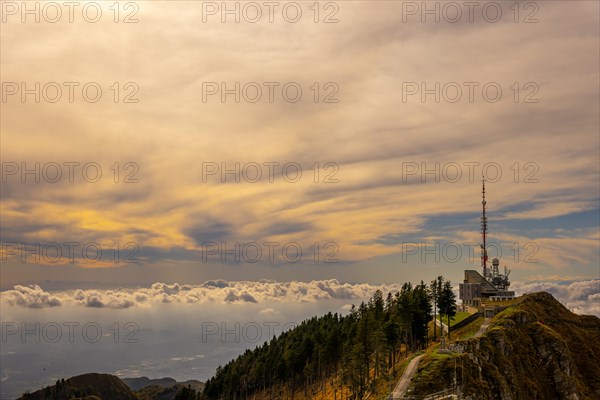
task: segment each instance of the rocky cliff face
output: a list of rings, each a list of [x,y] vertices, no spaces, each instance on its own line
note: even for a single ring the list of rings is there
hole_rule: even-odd
[[[600,399],[600,319],[592,316],[580,316],[573,314],[547,293],[534,293],[523,297],[516,305],[509,307],[496,316],[485,335],[456,343],[454,348],[458,353],[445,356],[437,362],[424,363],[423,369],[415,381],[414,394],[425,394],[452,386],[456,369],[456,380],[466,399],[479,400],[492,399],[505,400],[566,399],[571,400]]]

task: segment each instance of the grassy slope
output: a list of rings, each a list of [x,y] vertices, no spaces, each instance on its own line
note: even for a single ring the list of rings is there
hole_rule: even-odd
[[[451,327],[460,322],[471,315],[471,313],[465,312],[458,312],[455,317],[450,320],[450,327]],[[444,323],[447,324],[447,319],[446,317],[442,318],[443,317],[438,316],[438,320],[439,320]]]

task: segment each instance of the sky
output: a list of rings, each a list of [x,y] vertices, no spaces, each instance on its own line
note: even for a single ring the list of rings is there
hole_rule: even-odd
[[[417,282],[443,275],[456,284],[462,280],[464,269],[480,269],[479,251],[482,177],[486,178],[490,254],[508,268],[516,292],[548,290],[575,312],[600,315],[600,188],[599,5],[595,1],[479,2],[471,9],[465,3],[368,1],[279,2],[273,9],[261,2],[142,1],[126,2],[80,2],[73,10],[62,3],[28,2],[29,14],[19,2],[1,1],[0,53],[2,90],[0,128],[1,183],[0,278],[2,321],[36,321],[46,312],[63,322],[75,315],[124,321],[137,309],[152,331],[168,331],[169,304],[182,306],[182,314],[214,308],[249,319],[279,311],[278,321],[343,309],[370,296],[377,287],[389,291],[407,281]]]

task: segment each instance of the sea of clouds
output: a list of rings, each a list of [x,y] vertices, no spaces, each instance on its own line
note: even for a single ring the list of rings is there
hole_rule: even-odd
[[[88,307],[122,309],[139,306],[149,306],[160,303],[250,303],[287,302],[313,302],[325,300],[342,299],[352,300],[369,298],[378,288],[385,293],[399,291],[401,285],[382,285],[341,283],[336,279],[305,282],[294,281],[288,282],[279,282],[267,280],[230,282],[223,280],[211,280],[199,285],[155,283],[146,288],[121,288],[114,290],[84,290],[80,289],[49,293],[38,285],[14,286],[13,290],[4,291],[0,295],[3,301],[12,306],[19,306],[31,308],[57,307],[66,304],[75,304]]]
[[[400,290],[400,284],[376,285],[365,283],[341,283],[336,279],[327,280],[278,282],[269,280],[253,281],[239,281],[211,280],[198,285],[155,283],[149,287],[131,288],[121,288],[114,290],[84,290],[80,289],[56,292],[48,292],[38,285],[16,286],[11,290],[0,293],[0,298],[6,305],[30,308],[58,307],[67,304],[96,308],[125,309],[133,307],[151,307],[156,304],[173,303],[196,304],[216,303],[220,304],[243,303],[251,303],[255,304],[277,302],[315,302],[329,300],[357,300],[369,298],[379,288],[384,294]],[[513,282],[511,288],[519,295],[532,292],[545,291],[550,293],[569,309],[577,314],[590,314],[600,316],[600,279],[565,282]]]

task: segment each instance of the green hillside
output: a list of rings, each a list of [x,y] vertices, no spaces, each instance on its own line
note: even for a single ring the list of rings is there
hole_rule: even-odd
[[[398,293],[388,293],[386,297],[378,290],[368,302],[352,309],[349,315],[329,314],[307,320],[291,331],[286,332],[253,350],[249,350],[224,366],[218,368],[214,377],[206,382],[202,398],[210,400],[225,399],[260,398],[279,399],[295,397],[311,398],[318,393],[322,395],[332,391],[332,398],[345,398],[360,399],[369,393],[374,394],[394,383],[399,363],[408,353],[427,348],[430,340],[429,329],[433,317],[432,300],[430,287],[422,282],[415,286],[406,282]],[[456,303],[451,283],[439,277],[431,283],[438,289],[437,304],[445,304],[446,310],[452,317],[456,312]]]

